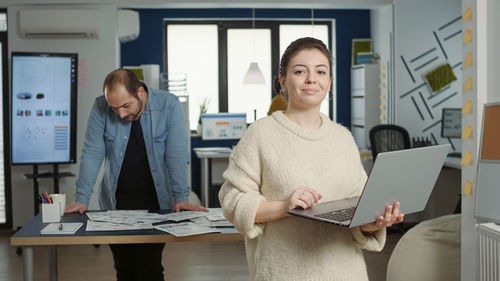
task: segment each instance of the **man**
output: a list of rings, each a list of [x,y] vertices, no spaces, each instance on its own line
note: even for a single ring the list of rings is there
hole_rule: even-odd
[[[104,173],[100,186],[99,202],[102,210],[125,209],[163,209],[208,211],[204,208],[187,202],[190,191],[187,182],[188,151],[183,109],[177,97],[170,93],[150,88],[138,79],[133,72],[125,69],[119,69],[108,74],[103,85],[104,96],[97,97],[89,117],[85,139],[82,151],[79,175],[76,184],[75,203],[67,206],[66,212],[85,212],[102,162],[104,159]],[[164,244],[125,244],[123,245],[110,245],[112,252],[118,280],[164,280],[161,261]]]

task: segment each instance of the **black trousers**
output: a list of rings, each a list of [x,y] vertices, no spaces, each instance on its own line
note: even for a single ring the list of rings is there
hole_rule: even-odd
[[[164,281],[162,261],[162,254],[165,244],[163,243],[154,243],[150,244],[113,244],[109,245],[112,251],[116,273],[117,281],[140,281],[144,280],[153,281]]]

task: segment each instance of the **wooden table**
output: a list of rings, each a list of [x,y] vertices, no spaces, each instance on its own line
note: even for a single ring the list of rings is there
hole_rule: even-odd
[[[196,235],[183,237],[177,237],[155,229],[145,230],[118,231],[100,232],[86,232],[87,215],[83,214],[74,213],[64,215],[62,222],[82,222],[85,224],[73,235],[40,235],[40,231],[44,225],[42,222],[41,214],[39,214],[11,237],[11,246],[19,246],[23,248],[23,257],[24,263],[23,268],[25,281],[34,281],[33,264],[33,247],[42,245],[49,246],[49,280],[53,281],[57,281],[58,277],[57,270],[57,246],[62,245],[84,245],[88,244],[92,245],[103,244],[126,244],[188,242],[206,242],[229,241],[238,241],[243,240],[243,236],[233,228],[220,228],[221,233]]]

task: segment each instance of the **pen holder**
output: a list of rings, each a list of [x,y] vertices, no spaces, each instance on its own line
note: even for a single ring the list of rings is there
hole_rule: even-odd
[[[42,203],[42,219],[43,223],[58,222],[60,222],[61,217],[60,214],[60,205],[58,204]]]

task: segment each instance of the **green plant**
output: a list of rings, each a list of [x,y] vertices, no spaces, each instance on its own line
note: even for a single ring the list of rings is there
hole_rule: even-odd
[[[200,112],[198,122],[198,124],[202,125],[202,115],[206,113],[208,108],[209,102],[210,104],[210,99],[207,97],[205,97],[205,98],[201,104],[200,105]]]
[[[432,71],[428,72],[425,76],[426,79],[433,92],[437,92],[451,83],[457,79],[453,72],[452,67],[448,63],[438,67]]]

